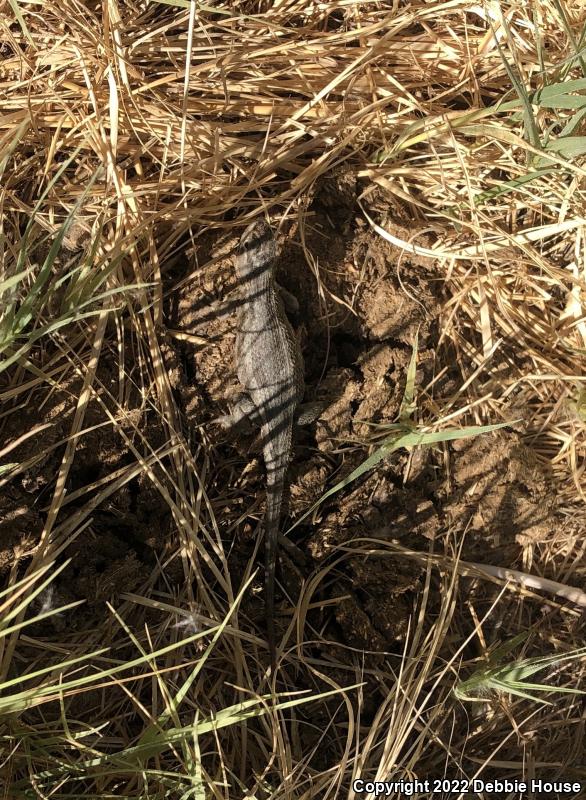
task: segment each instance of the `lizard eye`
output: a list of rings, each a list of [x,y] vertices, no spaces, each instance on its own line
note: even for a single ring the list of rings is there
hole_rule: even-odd
[[[242,235],[239,246],[239,252],[246,253],[255,250],[264,250],[266,246],[270,247],[274,241],[272,232],[268,224],[263,220],[259,220],[248,227]]]

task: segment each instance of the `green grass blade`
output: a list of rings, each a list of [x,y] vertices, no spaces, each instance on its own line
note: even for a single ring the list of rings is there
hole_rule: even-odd
[[[568,661],[576,660],[586,657],[586,647],[579,648],[559,656],[555,655],[530,658],[504,665],[496,665],[497,659],[506,654],[527,637],[527,633],[523,632],[495,650],[489,660],[489,667],[484,667],[476,671],[465,681],[459,682],[454,688],[454,694],[459,700],[475,701],[491,692],[502,692],[549,705],[549,702],[528,693],[528,691],[548,693],[558,692],[569,694],[584,695],[584,691],[568,687],[558,687],[545,684],[537,684],[523,680],[541,670]]]
[[[147,759],[159,757],[169,748],[192,738],[195,730],[198,737],[208,733],[214,733],[224,728],[243,723],[251,719],[261,717],[273,711],[268,703],[274,695],[265,695],[232,705],[223,709],[215,715],[205,718],[200,718],[199,713],[195,714],[194,722],[190,725],[173,728],[159,732],[156,738],[145,743],[132,746],[118,753],[106,753],[90,759],[76,763],[76,770],[83,774],[90,770],[108,765],[109,769],[115,771],[117,766],[123,772],[136,766],[137,761],[142,763]],[[356,684],[341,689],[333,689],[318,694],[306,695],[286,701],[278,702],[276,706],[281,712],[291,708],[319,700],[358,688],[364,684]],[[62,768],[48,771],[38,776],[43,778],[59,776],[70,769],[69,765]]]
[[[418,347],[418,333],[416,333],[411,357],[407,372],[405,389],[399,413],[399,417],[400,423],[406,424],[411,422],[411,419],[416,410],[416,388],[415,384],[417,363]]]
[[[570,94],[574,92],[580,92],[586,90],[586,78],[570,80],[547,85],[535,92],[531,97],[531,103],[542,108],[582,108],[586,103],[586,95]]]
[[[55,699],[70,690],[78,689],[82,687],[95,685],[102,681],[132,669],[145,663],[147,659],[143,656],[139,658],[119,664],[109,669],[100,671],[74,679],[56,682],[4,697],[0,697],[0,713],[8,714],[19,713],[26,709]],[[209,635],[210,631],[206,630],[161,648],[148,656],[152,658],[160,657]],[[52,667],[50,671],[56,671],[65,666],[57,664]],[[9,685],[7,681],[3,686]],[[81,657],[81,661],[87,657]]]
[[[30,33],[18,4],[17,0],[9,0],[10,5],[13,11],[17,21],[24,35],[30,44],[36,49],[36,45],[34,40]]]
[[[511,640],[500,645],[489,655],[489,666],[500,666],[502,659],[518,646],[526,640],[529,634],[528,630],[514,636]]]
[[[23,611],[28,607],[30,603],[52,583],[56,578],[71,562],[71,557],[62,564],[51,572],[48,578],[39,585],[29,594],[11,611],[5,614],[0,622],[0,632],[2,632],[6,623],[18,616]]]
[[[36,580],[40,579],[41,576],[50,569],[54,567],[54,562],[50,562],[40,567],[33,573],[31,575],[27,575],[20,580],[8,586],[4,589],[0,591],[0,599],[8,595],[12,596],[8,603],[12,602],[12,598],[16,598],[18,590],[26,585],[32,586]]]
[[[582,56],[581,45],[574,39],[574,31],[572,26],[569,22],[567,18],[566,12],[560,0],[553,0],[553,2],[565,32],[574,49],[575,59],[580,65],[583,75],[586,75],[586,62]],[[569,64],[566,68],[566,73],[571,67]]]
[[[561,131],[558,138],[560,139],[571,136],[580,126],[586,116],[586,106],[572,116]]]
[[[68,667],[86,662],[92,658],[100,656],[108,652],[110,648],[107,647],[55,664],[47,666],[33,672],[22,675],[5,681],[0,684],[0,693],[4,693],[7,688],[57,671],[61,672]],[[11,705],[11,699],[17,695],[7,696],[9,697],[0,696],[0,712],[6,714],[10,713],[9,709]],[[39,686],[27,691],[18,694],[22,696],[33,694],[39,689]],[[50,687],[54,692],[56,684]]]
[[[557,168],[551,167],[544,167],[514,178],[480,194],[474,198],[475,205],[480,205],[495,198],[513,191],[524,185],[549,174],[553,174]]]
[[[228,622],[253,579],[253,574],[240,590],[232,605],[229,609],[222,622],[217,628],[210,642],[193,670],[172,699],[169,705],[152,725],[148,727],[138,743],[146,743],[154,739],[172,717],[177,718],[178,711],[189,690],[199,675],[213,649],[225,629]]]
[[[574,160],[586,154],[586,136],[566,136],[566,137],[550,140],[547,144],[544,149],[553,152],[569,161]],[[548,161],[545,157],[539,161]]]
[[[525,123],[525,127],[528,139],[531,145],[538,149],[542,148],[538,128],[534,117],[529,95],[524,84],[518,77],[515,69],[510,65],[491,21],[490,16],[487,16],[493,34],[493,38],[503,64],[511,82],[521,102]],[[512,41],[511,31],[505,16],[499,6],[500,15],[500,23],[505,31],[509,41]]]
[[[51,274],[55,260],[62,247],[63,241],[70,228],[77,213],[89,191],[97,179],[98,172],[96,171],[85,188],[73,209],[68,215],[56,236],[30,290],[15,316],[14,325],[15,332],[19,333],[31,321],[38,298],[45,286]]]
[[[86,602],[85,598],[62,606],[53,608],[36,616],[23,621],[20,623],[0,630],[0,639],[16,631],[41,621],[52,616],[58,615],[68,610],[83,604]]]
[[[515,422],[504,422],[491,425],[442,430],[434,432],[423,432],[419,430],[410,431],[390,437],[363,462],[347,476],[323,494],[310,508],[289,527],[287,534],[296,527],[327,499],[332,496],[367,472],[398,449],[419,446],[427,446],[443,442],[463,439],[511,426]]]
[[[0,466],[0,477],[9,474],[13,470],[20,466],[20,463],[7,463]]]

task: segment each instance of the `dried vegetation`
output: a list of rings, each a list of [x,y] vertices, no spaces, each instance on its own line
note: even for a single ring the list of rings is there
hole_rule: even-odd
[[[0,572],[0,651],[2,768],[10,797],[352,797],[352,779],[551,776],[584,780],[582,702],[564,693],[549,707],[503,693],[466,706],[451,691],[482,662],[491,646],[528,629],[522,655],[565,653],[583,642],[579,590],[585,580],[585,315],[586,13],[582,1],[480,2],[230,1],[4,0],[0,4]],[[246,220],[267,213],[296,244],[292,262],[312,315],[306,344],[315,387],[330,344],[340,357],[324,384],[346,381],[337,406],[296,464],[291,497],[292,514],[299,517],[325,489],[364,459],[365,416],[392,423],[404,389],[393,394],[377,364],[394,360],[395,378],[404,380],[416,330],[422,337],[417,421],[440,428],[520,420],[513,430],[443,447],[376,468],[306,524],[303,545],[314,560],[310,572],[282,591],[282,665],[276,680],[268,675],[255,533],[262,502],[262,469],[236,447],[215,441],[207,422],[221,397],[231,338],[209,304],[229,286],[228,254]],[[379,315],[392,278],[402,310],[392,326]],[[551,684],[577,687],[583,661],[549,675]],[[499,567],[490,579],[457,562],[460,555]],[[331,240],[319,254],[315,231],[329,219]],[[378,350],[355,344],[364,329]],[[362,387],[352,378],[349,363],[361,365]],[[505,565],[518,569],[516,581],[502,580]],[[338,248],[355,259],[331,264]]]

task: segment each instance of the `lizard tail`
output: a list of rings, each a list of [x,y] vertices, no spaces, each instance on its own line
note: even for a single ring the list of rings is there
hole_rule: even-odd
[[[272,671],[276,669],[276,648],[274,615],[275,605],[275,576],[277,561],[277,547],[283,495],[285,482],[286,464],[278,467],[267,469],[267,500],[265,520],[265,601],[267,632]]]

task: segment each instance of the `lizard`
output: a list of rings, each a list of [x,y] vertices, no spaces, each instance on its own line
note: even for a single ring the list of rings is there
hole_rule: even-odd
[[[235,266],[239,287],[235,350],[237,378],[246,391],[238,397],[230,415],[223,420],[233,426],[245,418],[261,428],[261,441],[266,473],[266,507],[264,519],[265,574],[265,604],[268,641],[273,672],[276,665],[274,613],[277,548],[287,472],[292,454],[292,441],[297,409],[304,395],[304,365],[299,345],[286,314],[274,273],[277,256],[277,244],[271,228],[265,220],[250,223],[243,233],[236,251]]]

